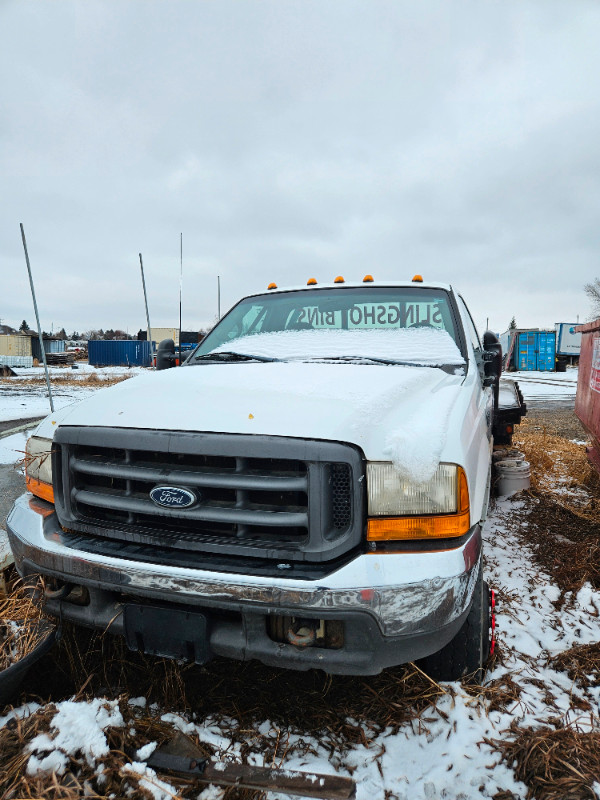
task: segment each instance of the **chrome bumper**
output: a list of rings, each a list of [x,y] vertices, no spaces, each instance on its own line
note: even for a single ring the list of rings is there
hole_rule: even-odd
[[[41,574],[126,597],[154,598],[165,602],[211,609],[238,610],[251,613],[303,615],[325,617],[364,614],[374,620],[383,638],[414,637],[454,627],[469,605],[479,569],[481,542],[480,526],[475,526],[470,537],[461,547],[446,551],[392,554],[363,554],[323,579],[316,581],[236,575],[152,564],[94,554],[66,546],[62,529],[51,505],[26,493],[17,500],[7,520],[9,540],[20,575]]]

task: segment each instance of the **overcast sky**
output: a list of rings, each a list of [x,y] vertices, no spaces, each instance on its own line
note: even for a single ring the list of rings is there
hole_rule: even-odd
[[[18,224],[25,225],[43,328],[146,328],[138,255],[143,253],[152,325],[177,326],[179,314],[179,232],[183,232],[183,329],[195,329],[210,322],[216,313],[217,275],[221,276],[223,309],[274,280],[279,286],[303,283],[311,276],[325,283],[339,274],[356,281],[369,271],[378,280],[409,279],[417,272],[430,280],[450,282],[462,290],[479,327],[503,332],[514,314],[520,327],[542,327],[588,317],[591,309],[582,287],[600,273],[600,3],[595,0],[473,0],[363,0],[126,2],[0,0],[0,320],[15,326],[35,322]]]

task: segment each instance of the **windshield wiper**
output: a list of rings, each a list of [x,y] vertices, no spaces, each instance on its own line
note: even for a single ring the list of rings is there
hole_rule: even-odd
[[[194,361],[206,361],[229,362],[249,361],[270,362],[280,361],[278,359],[259,355],[238,353],[231,351],[219,351],[211,353],[199,355],[194,357]]]
[[[446,371],[457,368],[464,368],[464,364],[460,364],[456,363],[452,364],[430,364],[420,362],[378,358],[379,357],[361,356],[319,356],[321,357],[309,358],[305,360],[316,361],[362,363],[368,362],[387,365],[416,367],[439,368]]]

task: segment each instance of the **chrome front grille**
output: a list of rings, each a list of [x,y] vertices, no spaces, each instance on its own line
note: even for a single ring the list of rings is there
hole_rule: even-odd
[[[283,559],[320,561],[336,557],[360,543],[362,532],[362,461],[359,453],[352,445],[278,437],[131,430],[127,429],[62,427],[57,431],[53,456],[57,510],[63,527],[147,546],[158,545],[169,548]],[[199,500],[188,508],[160,507],[149,496],[155,486],[170,486],[193,491]]]

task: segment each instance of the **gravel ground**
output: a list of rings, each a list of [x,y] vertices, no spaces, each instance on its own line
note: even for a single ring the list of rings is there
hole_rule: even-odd
[[[567,439],[582,442],[589,441],[590,438],[579,420],[576,416],[573,409],[567,409],[563,408],[555,409],[539,409],[529,409],[525,418],[528,422],[529,426],[541,430],[545,429],[550,434],[560,436]]]

